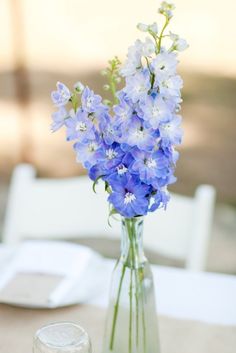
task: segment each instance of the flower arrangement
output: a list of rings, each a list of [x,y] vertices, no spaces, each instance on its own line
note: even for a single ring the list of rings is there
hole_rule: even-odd
[[[108,200],[112,207],[111,213],[119,212],[122,216],[129,218],[140,215],[144,215],[161,207],[165,208],[170,198],[166,187],[177,180],[174,175],[175,165],[179,155],[174,146],[181,144],[182,132],[180,111],[182,80],[176,72],[178,52],[184,50],[188,46],[185,40],[172,32],[166,33],[166,29],[173,15],[174,5],[163,1],[158,12],[163,15],[165,21],[162,29],[158,30],[157,22],[150,25],[139,23],[137,27],[140,31],[150,35],[142,42],[139,38],[128,50],[127,59],[122,68],[117,57],[110,61],[108,67],[101,73],[107,77],[109,82],[104,88],[111,91],[113,98],[113,102],[107,100],[103,101],[101,96],[97,95],[88,87],[79,82],[74,85],[73,91],[69,90],[63,83],[57,82],[57,91],[52,92],[52,101],[60,109],[52,114],[53,122],[51,126],[53,132],[65,125],[67,141],[75,141],[73,146],[77,156],[77,161],[81,162],[88,171],[89,177],[96,183],[101,178],[105,183],[105,188],[109,195]],[[124,77],[124,87],[117,92],[117,86]],[[164,46],[164,41],[169,43],[168,47]],[[68,104],[73,109],[67,110]]]
[[[176,162],[179,156],[174,146],[181,144],[182,134],[180,110],[182,81],[181,77],[176,73],[178,53],[188,47],[187,42],[176,34],[165,31],[173,15],[174,5],[163,0],[158,12],[165,18],[160,30],[156,22],[150,25],[139,23],[137,28],[148,35],[144,41],[138,39],[128,50],[127,59],[123,66],[117,57],[110,61],[108,67],[101,73],[109,79],[104,89],[111,92],[113,101],[105,100],[78,81],[71,92],[63,83],[57,82],[57,91],[52,92],[52,101],[59,109],[52,114],[52,132],[65,126],[67,141],[73,141],[77,159],[88,171],[89,176],[93,181],[93,189],[101,178],[109,195],[108,200],[111,206],[110,215],[117,213],[122,214],[122,237],[121,256],[115,267],[111,289],[111,297],[104,339],[103,353],[160,353],[153,282],[150,267],[143,253],[142,234],[142,216],[161,207],[165,208],[170,198],[166,187],[177,180],[174,175]],[[122,82],[123,88],[117,89]]]

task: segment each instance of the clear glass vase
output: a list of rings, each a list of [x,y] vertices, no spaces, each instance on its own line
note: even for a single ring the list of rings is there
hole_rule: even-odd
[[[142,237],[143,229],[143,217],[136,217],[130,219],[122,218],[122,228],[121,255],[114,269],[112,278],[109,307],[107,316],[103,346],[103,353],[160,353],[157,319],[154,288],[152,273],[148,262],[143,251],[143,241]]]

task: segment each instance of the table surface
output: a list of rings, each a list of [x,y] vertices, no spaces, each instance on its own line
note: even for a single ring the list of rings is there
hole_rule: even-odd
[[[86,305],[79,305],[56,309],[27,309],[14,307],[0,304],[0,353],[31,353],[34,334],[38,328],[47,323],[59,321],[71,321],[79,324],[84,327],[91,337],[93,348],[93,353],[101,353],[102,341],[104,330],[105,314],[106,310]],[[195,321],[181,320],[158,315],[159,329],[159,333],[162,353],[235,353],[236,349],[236,327],[228,326],[212,325]]]
[[[158,266],[152,266],[156,291],[156,299],[159,314],[179,319],[194,320],[201,321],[206,323],[236,326],[236,276],[203,272],[193,272],[182,269]],[[106,308],[108,303],[109,287],[111,273],[114,266],[114,260],[105,259],[104,262],[103,272],[99,274],[104,285],[101,288],[87,303],[87,304],[102,308]],[[1,244],[0,249],[0,269],[7,260],[12,253],[12,249]]]

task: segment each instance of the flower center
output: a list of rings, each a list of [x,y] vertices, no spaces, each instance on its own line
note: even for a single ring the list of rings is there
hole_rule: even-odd
[[[169,88],[169,80],[165,80],[161,81],[161,83],[162,87],[167,88]]]
[[[85,132],[87,129],[87,127],[85,123],[83,122],[78,122],[76,126],[76,131]]]
[[[166,130],[171,130],[171,124],[168,123],[168,124],[163,125],[163,128]]]
[[[128,192],[125,194],[124,203],[126,205],[132,202],[136,199],[135,195],[132,193]]]
[[[91,142],[88,146],[88,151],[92,153],[92,152],[96,151],[97,147],[97,144],[95,142]]]
[[[117,167],[117,171],[119,175],[122,175],[126,173],[128,169],[125,167],[126,166],[122,164]]]
[[[135,132],[136,137],[139,139],[143,139],[145,134],[144,131],[143,127],[139,127]]]
[[[144,164],[149,168],[155,168],[156,166],[156,161],[155,160],[151,158],[148,158],[144,160]]]
[[[159,115],[159,108],[157,106],[153,106],[151,111],[153,116],[156,117]]]
[[[118,154],[117,152],[110,148],[110,150],[109,148],[106,152],[106,157],[110,160],[114,159]]]
[[[92,104],[94,100],[94,98],[92,97],[88,97],[87,100],[87,107],[90,108],[91,108]]]
[[[137,88],[137,92],[140,93],[145,92],[146,91],[146,87],[144,83],[141,83]]]

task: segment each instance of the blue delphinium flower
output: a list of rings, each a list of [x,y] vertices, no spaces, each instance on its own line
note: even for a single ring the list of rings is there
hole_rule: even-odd
[[[163,96],[167,95],[168,96],[177,97],[175,96],[180,96],[180,90],[182,89],[183,85],[183,81],[179,75],[174,75],[170,76],[163,74],[165,75],[161,75],[157,76],[156,75],[155,84],[159,89],[160,94]]]
[[[147,152],[141,151],[136,148],[131,151],[132,156],[134,157],[134,161],[131,166],[131,171],[139,176],[140,180],[148,185],[153,183],[159,178],[166,178],[169,174],[169,162],[167,158],[160,150],[153,152]]]
[[[165,210],[170,199],[170,196],[167,190],[164,188],[157,190],[155,194],[152,197],[152,203],[149,210],[150,212],[154,212],[157,209],[163,207]]]
[[[93,113],[97,111],[97,110],[100,106],[102,100],[101,96],[93,94],[95,93],[87,87],[85,87],[81,96],[81,101],[83,110],[89,113]]]
[[[159,127],[160,135],[162,141],[162,145],[165,146],[172,145],[176,145],[180,144],[182,139],[183,131],[181,127],[181,117],[178,115],[173,115],[172,118],[165,122],[161,123]]]
[[[109,67],[102,71],[108,79],[108,84],[104,88],[110,90],[114,101],[102,101],[102,97],[96,94],[88,87],[77,82],[71,92],[63,83],[58,82],[56,91],[52,92],[51,98],[53,102],[59,109],[51,115],[53,120],[51,127],[52,131],[56,131],[64,125],[68,141],[74,141],[74,148],[78,159],[88,171],[89,176],[94,182],[94,186],[99,178],[105,182],[105,188],[109,193],[108,200],[115,211],[128,218],[147,214],[161,207],[166,208],[170,197],[166,187],[175,182],[174,172],[179,153],[175,150],[175,146],[180,144],[182,137],[181,118],[178,114],[182,100],[181,95],[183,81],[176,71],[178,62],[177,54],[188,46],[186,41],[173,33],[164,33],[167,26],[173,15],[174,6],[165,1],[161,5],[159,11],[165,18],[164,27],[159,30],[156,23],[149,25],[140,23],[137,29],[150,35],[143,41],[138,39],[128,50],[127,59],[124,66],[120,69],[119,59],[115,58],[109,62]],[[120,75],[124,78],[125,86],[117,92],[116,88],[121,79]],[[169,40],[166,47],[164,44],[166,36]]]
[[[122,178],[120,183],[111,183],[112,188],[112,192],[109,197],[108,200],[118,212],[122,214],[125,217],[130,218],[139,215],[146,215],[148,211],[148,207],[149,203],[148,196],[150,188],[149,186],[145,184],[140,182],[139,178],[135,176],[130,175],[126,178]]]
[[[142,120],[136,116],[134,116],[130,122],[129,130],[128,128],[122,135],[121,140],[120,140],[123,146],[121,147],[123,148],[128,145],[129,146],[136,146],[141,150],[147,151],[151,151],[153,148],[155,144],[156,140],[155,135],[155,131],[152,129],[145,128]]]
[[[137,69],[139,69],[141,66],[142,50],[142,44],[141,40],[135,40],[137,41],[133,45],[128,48],[127,60],[124,66],[121,70],[121,75],[126,76],[132,75],[136,73]]]
[[[89,170],[92,167],[97,164],[100,159],[102,158],[103,154],[103,152],[100,143],[96,140],[92,140],[87,143],[83,143],[77,142],[74,144],[74,148],[76,152],[77,158],[78,161],[82,163],[85,168]]]
[[[54,132],[61,128],[64,124],[65,126],[66,119],[70,118],[69,117],[69,115],[67,111],[64,107],[60,107],[59,110],[53,113],[52,114],[52,119],[53,121],[51,125],[51,131]]]
[[[53,91],[51,94],[51,97],[54,104],[59,107],[66,105],[69,101],[71,97],[71,93],[67,86],[60,82],[57,82],[57,91]]]
[[[123,129],[128,126],[129,122],[130,122],[133,115],[134,109],[134,107],[132,103],[130,105],[127,101],[121,100],[119,104],[114,107],[113,109],[115,116],[114,115],[115,124],[117,127],[117,128],[121,127]]]
[[[115,123],[114,119],[110,118],[112,117],[106,113],[100,117],[99,131],[100,130],[102,137],[105,143],[105,144],[110,145],[114,143],[117,139],[120,134]]]
[[[80,108],[75,114],[68,119],[67,119],[65,124],[66,126],[66,130],[67,140],[69,141],[77,139],[81,143],[90,141],[95,139],[95,133],[93,124],[89,118],[87,113]]]
[[[124,91],[127,95],[132,101],[134,103],[138,102],[141,99],[146,96],[151,87],[150,76],[149,71],[147,70],[137,71],[133,76],[128,76],[126,79],[126,85],[124,89]]]
[[[171,75],[175,74],[176,70],[177,62],[178,64],[177,58],[175,53],[171,52],[164,52],[159,54],[152,60],[151,67],[155,75],[155,77],[162,76],[164,75],[168,77]]]
[[[117,143],[115,143],[111,145],[104,145],[102,151],[102,155],[100,159],[100,163],[102,167],[102,168],[105,172],[105,174],[110,173],[111,173],[113,169],[121,163],[123,156],[124,158],[124,153],[120,147],[121,146]]]
[[[160,95],[153,96],[149,95],[146,95],[146,96],[140,104],[140,107],[142,111],[143,115],[142,118],[146,121],[147,125],[151,126],[154,130],[158,128],[160,123],[166,121],[171,117],[171,113],[167,105],[163,99],[164,98]]]

